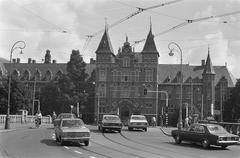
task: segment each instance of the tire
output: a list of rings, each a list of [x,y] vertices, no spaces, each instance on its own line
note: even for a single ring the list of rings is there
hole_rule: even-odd
[[[134,130],[130,127],[128,127],[128,130],[130,131]]]
[[[147,128],[144,128],[144,131],[147,132]]]
[[[202,140],[202,147],[206,149],[207,148],[211,145],[210,144],[208,140],[207,139],[203,139],[205,140]]]
[[[227,148],[227,145],[222,145],[221,148],[223,149]]]
[[[121,129],[119,129],[118,132],[121,133]]]
[[[98,131],[100,131],[100,126],[98,126]]]
[[[89,141],[84,141],[85,146],[88,146],[89,145]]]
[[[174,140],[175,138],[175,143],[178,144],[180,144],[182,140],[181,139],[179,135],[175,136]]]
[[[62,146],[66,144],[65,143],[60,137],[60,142]]]
[[[101,132],[104,133],[105,131],[105,129],[103,128],[101,128]]]

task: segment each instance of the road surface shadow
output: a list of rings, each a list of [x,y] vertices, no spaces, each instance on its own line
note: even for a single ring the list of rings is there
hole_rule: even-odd
[[[54,140],[52,139],[44,139],[40,141],[40,142],[49,146],[59,146],[61,145]]]
[[[192,143],[184,142],[180,143],[182,144],[177,144],[174,142],[163,142],[166,144],[171,144],[172,145],[185,147],[194,148],[206,151],[207,150],[211,150],[209,151],[214,150],[230,150],[227,148],[224,149],[218,146],[211,146],[206,149],[204,149],[201,145],[201,144]]]

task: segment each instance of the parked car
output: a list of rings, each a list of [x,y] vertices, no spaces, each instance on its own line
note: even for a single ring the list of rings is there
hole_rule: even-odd
[[[171,133],[177,144],[180,144],[182,140],[183,141],[187,141],[192,142],[199,143],[204,147],[202,148],[207,148],[211,145],[221,146],[222,148],[226,148],[227,146],[237,144],[239,140],[239,136],[229,133],[225,130],[222,126],[214,124],[206,124],[196,123],[198,124],[193,124],[186,130],[173,130]]]
[[[89,144],[90,134],[90,130],[86,127],[81,119],[69,118],[66,119],[64,118],[60,120],[60,124],[58,125],[56,125],[55,130],[56,141],[61,143],[61,145],[64,145],[65,142],[75,142],[84,143],[87,147]]]
[[[54,123],[54,127],[55,126],[60,123],[60,120],[66,118],[76,118],[76,115],[72,113],[60,113],[54,121],[53,125]]]
[[[148,123],[148,122],[145,116],[143,115],[131,115],[131,116],[128,122],[128,130],[130,131],[134,129],[142,129],[146,131],[147,131]]]
[[[103,116],[102,120],[98,122],[98,130],[104,132],[106,131],[104,130],[116,130],[120,133],[122,129],[123,124],[122,123],[118,115],[103,115]]]

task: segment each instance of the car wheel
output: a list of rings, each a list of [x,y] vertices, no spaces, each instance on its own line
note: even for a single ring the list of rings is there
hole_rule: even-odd
[[[130,131],[134,130],[130,127],[128,127],[128,130]]]
[[[65,143],[60,137],[60,141],[61,145],[65,145]]]
[[[118,132],[121,133],[121,129],[119,129]]]
[[[205,149],[209,147],[209,145],[210,145],[208,140],[206,139],[205,138],[202,142],[203,149],[204,147]]]
[[[103,128],[101,128],[101,132],[104,133],[105,131],[105,129]]]
[[[89,145],[89,141],[84,141],[85,146],[88,146]]]
[[[175,136],[175,142],[176,144],[180,144],[181,143],[181,139],[179,135]]]
[[[144,128],[145,132],[147,132],[147,128]]]
[[[100,131],[100,126],[98,126],[98,131]]]
[[[221,148],[224,149],[228,146],[226,145],[222,145]]]
[[[56,138],[56,142],[60,141],[59,140],[59,139],[55,134]]]

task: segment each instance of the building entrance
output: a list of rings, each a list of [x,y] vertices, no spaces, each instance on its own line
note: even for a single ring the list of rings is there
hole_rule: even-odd
[[[130,103],[126,104],[126,101],[124,105],[123,102],[119,107],[119,112],[120,118],[122,121],[124,125],[126,125],[128,120],[130,117],[132,113],[131,108],[131,104]]]

